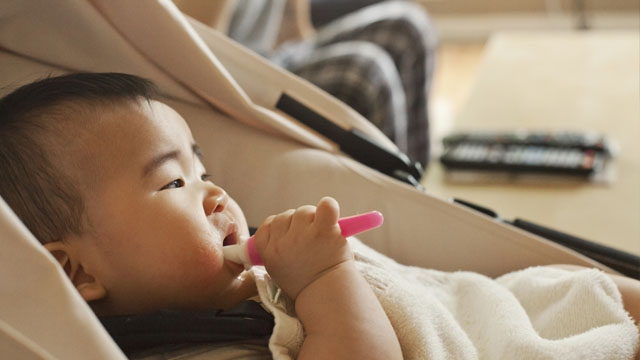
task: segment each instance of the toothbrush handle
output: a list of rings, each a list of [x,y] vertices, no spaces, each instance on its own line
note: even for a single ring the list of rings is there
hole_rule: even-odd
[[[247,239],[246,250],[248,258],[251,264],[256,265],[264,265],[263,261],[259,253],[255,244],[255,238],[256,237],[252,236],[251,237]]]
[[[381,213],[377,211],[373,211],[366,213],[342,218],[337,221],[341,229],[342,236],[347,237],[353,236],[368,230],[379,227],[383,222],[383,217]]]
[[[367,213],[341,218],[337,221],[340,227],[342,236],[346,238],[380,226],[383,222],[383,217],[381,213],[377,211],[372,211]],[[246,246],[248,257],[252,265],[263,265],[263,262],[256,248],[254,236],[252,236],[246,241],[248,242]]]

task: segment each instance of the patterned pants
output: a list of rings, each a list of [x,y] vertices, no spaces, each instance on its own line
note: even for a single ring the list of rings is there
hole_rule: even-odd
[[[319,29],[315,37],[301,42],[289,43],[282,46],[269,58],[276,63],[321,88],[347,104],[377,126],[404,152],[414,161],[418,161],[426,167],[429,157],[428,95],[432,78],[437,38],[429,18],[421,7],[411,2],[393,1],[372,5],[336,20]]]

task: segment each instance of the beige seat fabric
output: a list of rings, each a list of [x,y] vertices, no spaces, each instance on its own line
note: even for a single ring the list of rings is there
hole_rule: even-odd
[[[77,293],[63,271],[12,212],[4,201],[0,199],[0,288],[0,357],[4,359],[48,359],[52,358],[65,359],[89,359],[93,358],[118,359],[123,357],[119,350],[102,328],[89,307]]]
[[[152,79],[167,96],[166,101],[187,119],[204,154],[205,164],[217,183],[224,187],[242,206],[251,225],[259,224],[267,215],[307,203],[313,203],[326,194],[339,199],[344,216],[375,209],[385,214],[385,225],[379,230],[363,234],[362,240],[403,263],[445,270],[472,270],[491,276],[532,265],[563,263],[602,266],[572,251],[419,191],[368,168],[340,154],[332,143],[274,109],[274,105],[283,90],[345,128],[355,126],[391,149],[395,148],[378,130],[353,111],[313,86],[266,63],[260,58],[217,33],[182,16],[171,2],[110,0],[87,2],[64,0],[3,0],[0,6],[0,96],[19,85],[44,76],[72,71],[115,71],[132,73]],[[0,209],[0,354],[11,354],[10,358],[117,359],[121,354],[54,262],[2,201]]]

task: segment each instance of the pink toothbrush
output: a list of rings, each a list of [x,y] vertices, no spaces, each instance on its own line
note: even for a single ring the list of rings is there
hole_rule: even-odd
[[[338,219],[338,224],[340,227],[342,236],[346,238],[378,227],[383,224],[383,217],[381,213],[376,211],[366,213]],[[226,259],[243,265],[248,268],[254,265],[263,265],[263,262],[259,254],[255,245],[255,241],[253,235],[245,241],[237,244],[223,247],[223,254]]]

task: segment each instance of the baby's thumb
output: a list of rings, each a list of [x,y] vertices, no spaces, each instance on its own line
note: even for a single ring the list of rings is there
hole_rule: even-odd
[[[316,214],[314,222],[320,226],[331,226],[336,224],[338,220],[340,212],[339,205],[337,201],[331,197],[323,197],[318,203],[316,209]]]

